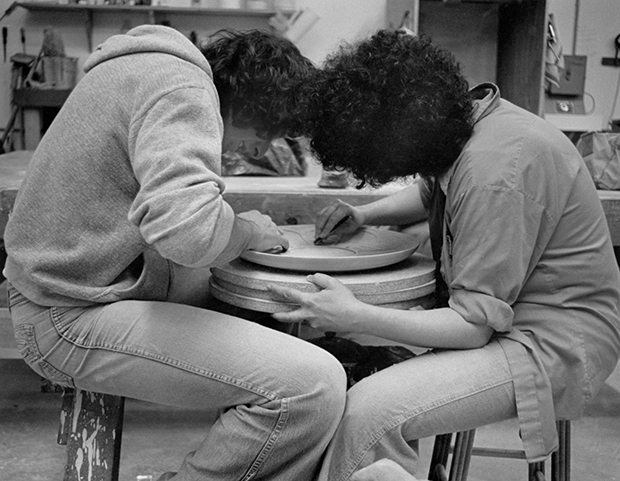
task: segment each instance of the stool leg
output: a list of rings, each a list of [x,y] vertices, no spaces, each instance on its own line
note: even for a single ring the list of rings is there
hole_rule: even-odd
[[[452,439],[452,433],[446,433],[448,434],[436,435],[433,451],[431,458],[429,473],[428,477],[430,481],[443,481],[442,476],[438,471],[443,469],[444,473],[446,468]]]
[[[449,481],[467,481],[468,473],[475,434],[475,429],[457,433],[456,436],[449,476]],[[429,480],[434,481],[448,481],[445,473],[451,446],[452,433],[435,436],[436,438],[431,459],[429,474]]]
[[[451,465],[449,481],[466,481],[467,479],[473,445],[475,434],[475,429],[457,433],[455,443],[452,461]]]
[[[72,401],[70,418],[71,422],[67,442],[67,460],[65,471],[64,481],[118,481],[124,407],[124,398],[115,396],[77,390],[74,394]]]
[[[435,443],[433,446],[433,453],[431,456],[431,465],[428,472],[428,479],[431,481],[443,481],[442,477],[438,470],[442,470],[445,472],[446,467],[448,464],[448,457],[450,454],[450,445],[452,442],[452,433],[448,433],[446,434],[440,434],[435,437]]]
[[[552,454],[552,481],[570,481],[570,461],[571,439],[571,425],[569,420],[561,420],[557,422],[557,428],[559,440],[559,447],[557,451]]]
[[[71,429],[73,413],[73,406],[75,395],[75,390],[67,388],[63,393],[62,398],[62,403],[59,429],[57,437],[57,443],[60,445],[67,445]]]
[[[545,461],[533,463],[528,464],[528,481],[545,481]]]

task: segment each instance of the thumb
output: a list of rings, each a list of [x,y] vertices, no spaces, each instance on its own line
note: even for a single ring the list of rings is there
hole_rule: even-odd
[[[327,289],[331,289],[335,288],[341,284],[339,281],[332,277],[322,273],[315,273],[307,276],[306,280],[317,286],[320,290]]]

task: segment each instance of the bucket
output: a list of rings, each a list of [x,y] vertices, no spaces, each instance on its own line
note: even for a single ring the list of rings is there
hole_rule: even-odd
[[[77,68],[77,58],[73,57],[45,56],[41,58],[43,68],[43,75],[45,84],[50,87],[56,89],[71,89],[76,86]]]

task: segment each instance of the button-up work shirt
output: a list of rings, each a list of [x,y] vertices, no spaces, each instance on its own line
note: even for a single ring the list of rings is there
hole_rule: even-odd
[[[471,91],[476,96],[473,134],[450,171],[439,180],[446,197],[442,259],[442,272],[450,291],[449,306],[469,322],[489,325],[497,332],[496,337],[506,353],[514,380],[518,417],[526,455],[529,461],[543,460],[557,445],[555,418],[577,419],[616,365],[620,349],[620,276],[603,210],[592,180],[581,157],[570,141],[559,131],[542,119],[502,99],[496,86],[484,83]],[[423,184],[422,193],[427,201],[428,186]]]

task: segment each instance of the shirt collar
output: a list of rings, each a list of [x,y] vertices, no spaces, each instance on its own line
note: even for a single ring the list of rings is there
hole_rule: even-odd
[[[498,106],[500,99],[500,94],[499,89],[494,83],[481,83],[469,90],[472,97],[473,109],[472,118],[474,125],[494,110]],[[443,176],[439,178],[440,187],[447,196],[447,189],[456,164],[456,161]]]

